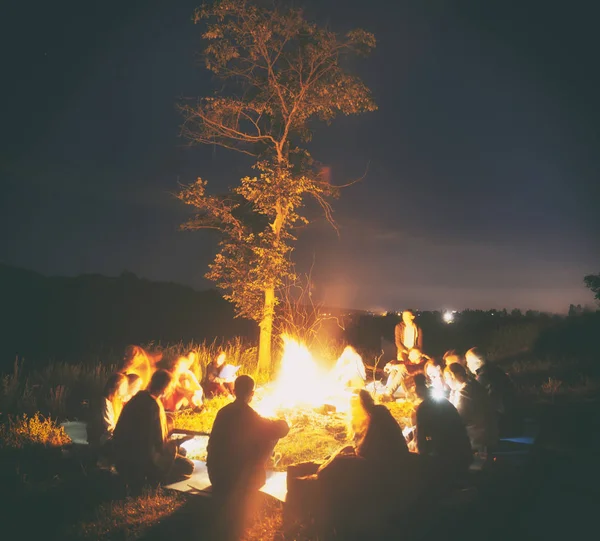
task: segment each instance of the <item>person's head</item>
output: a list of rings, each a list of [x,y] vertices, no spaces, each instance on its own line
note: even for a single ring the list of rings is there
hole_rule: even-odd
[[[225,362],[226,358],[226,354],[225,352],[221,352],[217,357],[215,360],[215,363],[217,367],[221,367]]]
[[[415,318],[414,313],[409,310],[404,310],[402,314],[402,319],[405,324],[411,324]]]
[[[122,399],[126,396],[128,387],[127,381],[127,377],[122,373],[116,373],[109,376],[103,391],[103,396],[109,400],[113,400],[116,398]]]
[[[445,380],[450,389],[455,390],[460,390],[464,385],[467,381],[468,377],[466,369],[462,365],[458,363],[452,363],[445,368],[444,374]]]
[[[161,397],[169,387],[172,381],[172,377],[171,373],[163,369],[159,369],[152,376],[150,382],[148,386],[148,390],[152,396],[157,397]]]
[[[447,350],[443,357],[443,360],[446,366],[448,366],[454,363],[460,363],[460,357],[456,351],[454,350]]]
[[[248,375],[241,375],[236,378],[234,385],[234,392],[236,399],[248,403],[250,403],[254,395],[255,383],[252,377]]]
[[[444,367],[440,362],[432,358],[425,363],[424,370],[425,376],[431,381],[438,380],[442,380],[443,376],[443,371]]]
[[[184,355],[178,357],[173,366],[173,371],[178,373],[185,372],[191,368],[195,361],[197,356],[195,351],[191,350]]]
[[[127,395],[125,399],[128,400],[130,399],[142,389],[143,381],[141,377],[137,374],[133,373],[126,374],[127,380]]]
[[[466,363],[468,368],[472,373],[476,373],[482,366],[485,362],[484,356],[481,353],[475,346],[466,352],[465,357]]]
[[[415,393],[419,399],[425,399],[428,395],[428,389],[426,379],[426,375],[419,373],[414,376]]]

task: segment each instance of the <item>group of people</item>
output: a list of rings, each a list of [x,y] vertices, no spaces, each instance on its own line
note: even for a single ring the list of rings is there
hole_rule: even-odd
[[[101,463],[112,464],[133,483],[174,481],[192,475],[193,463],[185,458],[185,451],[180,445],[189,438],[171,440],[170,435],[172,426],[171,413],[188,406],[197,411],[202,410],[204,396],[232,395],[234,385],[218,378],[225,359],[224,354],[218,356],[208,367],[206,377],[201,385],[192,368],[198,359],[196,352],[190,351],[176,358],[168,369],[156,369],[162,359],[160,354],[151,355],[138,345],[127,348],[122,370],[109,376],[100,398],[92,402],[91,415],[87,427],[88,442]]]
[[[422,353],[423,341],[423,330],[415,324],[413,312],[405,311],[402,315],[402,321],[395,327],[395,338],[398,358],[386,364],[384,370],[388,375],[382,401],[393,401],[395,396],[415,397],[423,402],[427,414],[420,417],[429,420],[437,411],[442,417],[446,411],[456,410],[466,429],[472,450],[483,455],[495,446],[500,434],[506,435],[518,429],[518,416],[515,387],[509,377],[496,365],[487,361],[482,353],[476,348],[470,348],[462,358],[455,350],[448,351],[441,359],[434,359]]]

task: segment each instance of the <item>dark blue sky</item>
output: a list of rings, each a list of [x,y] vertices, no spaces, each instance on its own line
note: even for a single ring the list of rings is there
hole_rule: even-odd
[[[598,217],[600,154],[600,126],[597,19],[592,2],[491,1],[487,2],[306,0],[309,14],[341,31],[357,25],[375,33],[379,43],[373,56],[352,66],[372,89],[380,111],[340,120],[318,128],[310,151],[332,169],[334,182],[343,183],[367,173],[365,180],[345,190],[335,206],[340,237],[320,219],[301,233],[295,259],[303,270],[314,261],[313,276],[316,297],[334,305],[372,309],[521,307],[565,312],[570,303],[591,303],[593,297],[582,285],[583,275],[600,270],[600,221]],[[35,0],[3,10],[0,37],[2,61],[0,151],[0,176],[2,183],[0,261],[50,274],[100,273],[114,275],[126,269],[146,278],[175,281],[203,288],[211,285],[202,277],[214,253],[215,239],[209,233],[178,232],[177,227],[190,211],[169,194],[201,175],[218,191],[249,172],[244,159],[220,148],[188,147],[178,136],[179,118],[174,106],[178,98],[210,93],[212,81],[194,57],[201,47],[200,30],[190,22],[196,0],[103,2],[60,0],[52,3]]]

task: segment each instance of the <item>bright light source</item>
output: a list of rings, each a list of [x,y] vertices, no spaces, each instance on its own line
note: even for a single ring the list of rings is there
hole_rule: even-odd
[[[436,388],[432,388],[431,391],[431,397],[436,400],[441,400],[445,399],[445,395],[443,390]]]
[[[444,321],[444,322],[448,323],[448,324],[453,322],[454,320],[454,313],[449,311],[445,311],[442,316]]]

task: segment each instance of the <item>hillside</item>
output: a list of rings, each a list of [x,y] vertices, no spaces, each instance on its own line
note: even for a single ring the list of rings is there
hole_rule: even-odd
[[[37,273],[0,264],[0,370],[13,363],[16,355],[35,362],[53,359],[76,360],[80,357],[118,350],[130,343],[196,341],[230,338],[234,336],[254,337],[256,330],[255,323],[235,318],[232,307],[215,290],[199,291],[175,283],[153,282],[125,272],[120,277],[108,277],[94,274],[75,277],[47,277]]]

